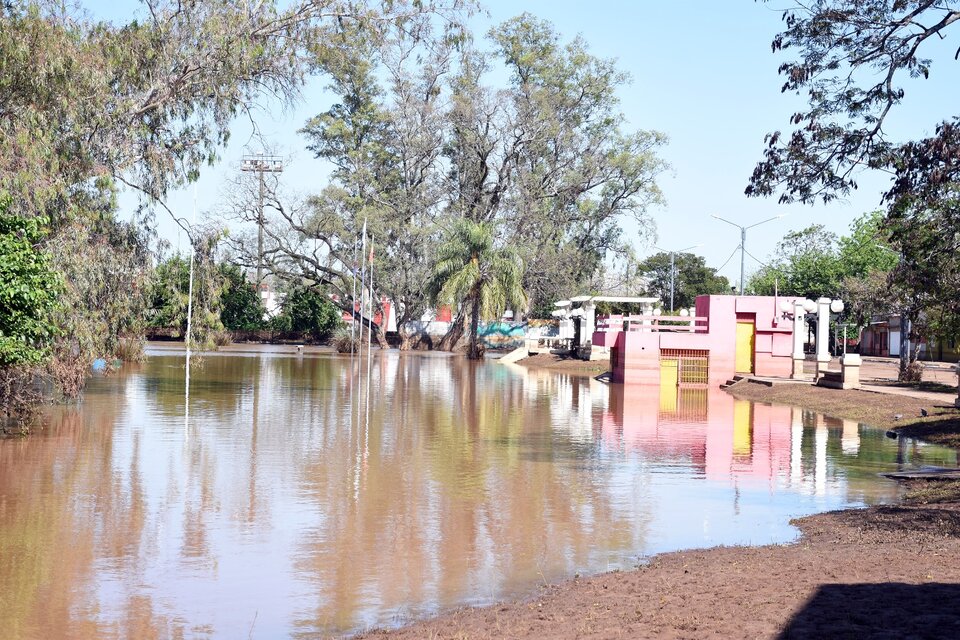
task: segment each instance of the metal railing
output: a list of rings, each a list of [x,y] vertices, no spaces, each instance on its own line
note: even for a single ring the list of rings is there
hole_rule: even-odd
[[[669,332],[707,333],[708,317],[690,316],[636,315],[629,316],[605,318],[599,319],[596,324],[596,330],[604,332],[627,331]]]

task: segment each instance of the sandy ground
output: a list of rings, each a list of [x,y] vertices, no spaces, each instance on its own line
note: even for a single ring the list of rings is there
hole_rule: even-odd
[[[540,353],[518,360],[516,364],[529,367],[540,368],[546,368],[563,372],[588,375],[595,375],[609,371],[609,360],[586,361],[568,356],[545,353]]]
[[[903,504],[820,514],[795,521],[803,535],[795,544],[757,547],[726,547],[661,554],[637,570],[604,574],[546,586],[529,599],[481,608],[465,608],[394,631],[373,631],[360,637],[413,639],[568,638],[960,638],[960,482],[951,481],[914,482]],[[729,390],[735,395],[759,401],[792,404],[960,447],[960,413],[949,402],[950,392],[931,397],[946,399],[940,406],[929,398],[862,391],[827,390],[807,384],[787,384],[770,387],[743,381]],[[896,381],[896,361],[867,361],[862,376],[879,386]],[[535,356],[520,363],[574,372],[589,372],[585,365],[554,356]],[[928,368],[923,378],[929,389],[948,391],[947,386],[956,384],[956,374],[946,366]]]

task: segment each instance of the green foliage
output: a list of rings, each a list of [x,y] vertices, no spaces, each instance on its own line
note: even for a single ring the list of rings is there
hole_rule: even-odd
[[[290,288],[283,301],[280,314],[271,320],[271,328],[282,333],[292,332],[309,335],[318,340],[327,338],[343,325],[341,313],[328,296],[310,287],[300,285]]]
[[[697,295],[730,293],[730,284],[726,277],[716,274],[716,270],[706,266],[704,258],[691,253],[676,253],[674,259],[675,272],[674,279],[674,292],[673,309],[677,310],[693,306]],[[637,266],[638,271],[646,280],[646,295],[659,297],[665,310],[670,308],[671,257],[669,252],[661,252],[647,258]]]
[[[224,263],[219,268],[225,283],[220,299],[222,307],[220,315],[223,326],[230,330],[255,331],[266,328],[265,314],[266,310],[254,284],[247,281],[243,270],[235,265]]]
[[[629,131],[616,96],[629,79],[612,61],[593,56],[580,38],[564,43],[553,26],[526,13],[491,29],[486,45],[422,30],[420,44],[401,37],[384,45],[345,31],[343,41],[335,40],[321,63],[332,76],[338,103],[306,123],[310,151],[333,164],[332,183],[312,200],[310,215],[296,216],[290,204],[277,212],[294,231],[275,243],[277,264],[290,277],[306,277],[331,288],[344,302],[350,299],[353,249],[365,219],[378,244],[375,256],[376,285],[396,303],[399,323],[419,317],[426,305],[423,284],[431,275],[442,230],[460,218],[494,226],[504,245],[513,246],[524,265],[521,283],[538,309],[550,310],[554,301],[593,284],[608,256],[628,251],[619,223],[629,217],[638,222],[641,235],[649,230],[648,208],[661,201],[655,178],[667,167],[657,154],[667,138],[654,131]],[[317,239],[336,260],[319,263],[312,254]]]
[[[51,318],[62,288],[60,279],[51,268],[49,256],[38,247],[48,234],[43,218],[28,219],[8,213],[9,197],[0,194],[0,368],[40,362],[49,355],[49,346],[57,330]]]
[[[214,262],[214,252],[219,236],[214,233],[198,233],[194,241],[194,273],[191,333],[193,343],[200,348],[215,348],[215,335],[224,329],[221,319],[223,295],[228,286],[221,270]],[[160,262],[154,271],[148,292],[147,325],[155,329],[172,329],[175,335],[186,336],[190,286],[190,260],[178,254]]]
[[[838,238],[821,225],[813,225],[797,232],[789,232],[778,245],[770,263],[752,277],[748,288],[756,294],[773,295],[775,279],[780,294],[802,296],[814,299],[824,296],[835,297],[842,296],[848,289],[844,283],[850,279],[874,279],[875,273],[886,274],[897,264],[898,256],[886,238],[882,213],[875,211],[859,216],[850,226],[850,234]]]
[[[148,294],[147,325],[155,329],[174,329],[182,335],[186,332],[189,284],[189,260],[178,254],[160,262],[155,269]]]
[[[781,295],[795,295],[815,299],[823,296],[836,297],[840,292],[843,273],[838,257],[836,235],[828,231],[821,225],[812,225],[800,231],[788,233],[778,244],[771,262],[752,277],[748,285],[748,291],[760,295],[773,295],[776,289]]]
[[[781,201],[798,200],[806,202],[836,198],[856,188],[856,173],[866,168],[886,170],[895,176],[894,186],[888,194],[889,199],[922,191],[926,184],[955,181],[958,174],[957,153],[960,148],[960,129],[955,117],[938,125],[934,135],[924,140],[895,145],[886,135],[885,120],[907,96],[907,89],[921,79],[930,80],[938,41],[949,36],[948,31],[956,29],[958,13],[954,2],[913,2],[881,0],[820,0],[810,3],[798,3],[783,12],[785,29],[773,39],[773,51],[795,55],[778,68],[784,79],[782,90],[807,97],[807,107],[790,118],[791,131],[768,134],[764,160],[756,166],[747,190],[748,195],[771,195],[782,188]],[[926,164],[932,171],[913,172],[910,168]],[[919,123],[921,129],[931,130],[936,122]],[[949,47],[943,53],[954,53]]]
[[[495,248],[492,225],[461,219],[452,224],[437,252],[432,279],[428,286],[434,305],[466,306],[470,319],[470,358],[476,358],[480,355],[477,338],[480,320],[498,320],[509,306],[518,313],[526,309],[528,301],[522,287],[523,263],[515,251],[509,247]]]

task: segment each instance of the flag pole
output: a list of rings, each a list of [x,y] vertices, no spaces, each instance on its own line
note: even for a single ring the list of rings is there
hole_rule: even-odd
[[[370,275],[369,284],[369,294],[371,305],[368,327],[367,362],[367,382],[366,411],[366,421],[369,429],[369,403],[372,355],[371,345],[372,341],[372,329],[374,321],[374,316],[376,311],[374,298],[373,277],[374,273],[373,260],[373,237],[371,236],[369,259],[369,271]]]
[[[352,361],[354,354],[354,344],[356,328],[356,281],[357,263],[358,241],[355,237],[353,252],[353,260],[351,266],[352,281],[351,300],[351,345],[350,352]]]

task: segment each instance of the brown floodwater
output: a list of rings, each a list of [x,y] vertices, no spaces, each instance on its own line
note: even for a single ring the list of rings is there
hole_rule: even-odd
[[[378,353],[372,362],[369,407],[348,357],[265,348],[206,356],[192,368],[189,419],[185,419],[183,355],[167,348],[115,374],[92,379],[81,405],[51,410],[44,429],[27,438],[0,441],[0,620],[3,638],[306,638],[399,624],[449,608],[530,594],[541,584],[575,575],[634,566],[652,553],[683,548],[790,541],[796,534],[788,519],[817,511],[893,500],[898,486],[877,476],[879,471],[926,464],[957,465],[955,451],[885,438],[882,431],[788,407],[755,405],[711,389],[673,392],[608,385],[583,377],[431,354]]]

